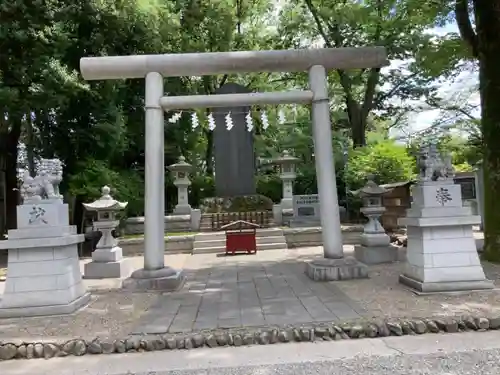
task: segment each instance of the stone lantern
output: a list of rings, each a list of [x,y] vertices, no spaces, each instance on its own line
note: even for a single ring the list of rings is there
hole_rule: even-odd
[[[172,172],[174,179],[174,184],[178,190],[178,203],[174,209],[174,213],[180,215],[187,215],[191,214],[192,209],[188,201],[188,188],[191,184],[189,177],[189,173],[193,166],[186,162],[184,156],[180,156],[177,163],[169,166],[168,169]]]
[[[398,249],[390,244],[390,238],[386,233],[379,220],[380,216],[386,211],[382,204],[382,199],[383,195],[388,193],[393,189],[387,189],[377,185],[374,181],[374,176],[370,175],[367,177],[368,181],[364,187],[355,192],[363,201],[363,207],[359,210],[369,219],[365,225],[360,240],[361,245],[355,247],[355,257],[360,261],[367,264],[389,263],[397,260],[397,253]]]
[[[117,219],[116,215],[127,207],[128,202],[121,202],[117,201],[110,196],[110,188],[105,185],[102,189],[102,197],[91,203],[83,204],[86,210],[97,213],[97,219],[93,224],[94,230],[100,231],[102,235],[96,247],[96,249],[92,254],[92,262],[85,264],[84,273],[85,278],[91,279],[112,278],[121,278],[129,276],[131,269],[125,259],[123,259],[122,250],[117,244],[117,240],[113,237],[112,232],[119,224],[119,220]]]
[[[281,210],[293,209],[293,183],[296,178],[296,173],[295,168],[297,163],[299,159],[290,155],[289,151],[285,150],[282,155],[282,156],[274,160],[274,163],[279,166],[280,170],[280,177],[283,183],[283,193],[281,203]]]

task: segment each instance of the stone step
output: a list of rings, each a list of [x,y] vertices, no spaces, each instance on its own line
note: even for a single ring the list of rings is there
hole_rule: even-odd
[[[226,243],[225,237],[221,239],[210,240],[206,240],[200,241],[196,240],[194,244],[194,248],[201,249],[199,248],[216,247],[224,247]]]
[[[225,240],[225,232],[204,232],[195,235],[195,242],[202,241],[204,241]]]
[[[194,246],[194,248],[198,249],[210,247],[224,247],[226,242],[225,235],[221,236],[217,235],[208,236],[200,235],[203,236],[201,240],[197,237],[201,236],[197,234]],[[282,236],[269,236],[265,237],[256,237],[257,246],[269,244],[280,244],[286,247],[286,239]]]
[[[287,248],[287,246],[286,242],[280,242],[278,243],[269,243],[257,244],[257,249],[260,251],[267,250],[282,249],[286,250]]]
[[[193,254],[200,254],[219,253],[224,253],[225,251],[225,246],[219,246],[207,247],[197,248],[195,243],[195,247],[193,249]]]
[[[195,243],[195,246],[193,250],[193,254],[197,254],[220,253],[224,253],[225,251],[225,246],[219,246],[205,247],[197,248]],[[286,243],[280,243],[282,242],[278,243],[271,243],[257,244],[257,250],[260,251],[269,250],[282,249],[286,249],[287,247]]]
[[[276,236],[257,236],[256,239],[257,244],[278,243],[285,243],[286,245],[286,240],[284,236],[283,235],[280,235]]]
[[[263,229],[258,229],[256,233],[256,237],[259,238],[266,237],[283,236],[283,230],[280,228],[261,228]]]

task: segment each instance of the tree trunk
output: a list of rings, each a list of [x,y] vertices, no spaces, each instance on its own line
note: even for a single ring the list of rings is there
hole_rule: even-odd
[[[25,116],[27,117],[26,122],[26,144],[27,160],[27,164],[29,172],[31,176],[35,176],[35,161],[34,144],[33,123],[31,113],[29,113]]]
[[[352,133],[353,148],[362,147],[366,146],[366,121],[361,116],[357,115],[350,118],[351,131]]]
[[[500,92],[500,36],[500,0],[475,0],[476,30],[477,34],[480,71],[480,90],[482,115],[481,126],[484,142],[483,146],[484,150],[484,176],[485,210],[484,214],[485,230],[485,238],[484,253],[487,260],[500,261],[500,198],[500,148],[498,144],[500,137],[500,108],[499,104]]]
[[[12,130],[5,135],[0,136],[2,141],[0,145],[0,151],[5,161],[5,196],[6,200],[5,204],[6,208],[6,229],[14,229],[17,227],[16,208],[19,202],[19,189],[17,177],[17,164],[18,146],[21,130],[21,123],[16,121],[12,126]]]

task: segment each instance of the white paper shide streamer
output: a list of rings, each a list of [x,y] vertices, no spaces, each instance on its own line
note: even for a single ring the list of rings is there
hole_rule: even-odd
[[[208,126],[210,131],[211,131],[215,130],[216,126],[216,123],[212,113],[209,113],[208,116]]]
[[[265,131],[269,126],[269,119],[268,119],[266,111],[262,111],[261,114],[261,116],[262,126]]]
[[[231,112],[228,112],[226,116],[225,117],[225,121],[227,130],[231,130],[232,129],[234,125],[233,120],[231,116]]]
[[[170,119],[168,121],[173,124],[178,122],[180,119],[182,115],[182,112],[177,112],[179,113],[174,113]]]
[[[282,125],[286,123],[286,119],[285,114],[283,110],[280,110],[278,113],[278,122],[281,126]]]
[[[193,112],[191,115],[192,129],[196,129],[199,125],[199,120],[196,112]]]
[[[254,127],[253,120],[251,113],[252,112],[248,112],[246,116],[245,116],[247,131],[250,132],[252,131]]]

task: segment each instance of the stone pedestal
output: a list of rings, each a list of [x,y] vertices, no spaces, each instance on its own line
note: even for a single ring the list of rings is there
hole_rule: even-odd
[[[77,244],[84,241],[84,235],[78,235],[75,226],[68,225],[68,206],[59,201],[42,200],[38,203],[25,204],[17,207],[18,229],[9,231],[9,240],[0,242],[0,249],[8,249],[8,270],[5,291],[0,301],[0,318],[56,315],[72,313],[89,302],[90,297],[83,285],[80,271]]]
[[[382,203],[382,196],[391,191],[374,183],[375,176],[369,175],[365,186],[354,193],[362,198],[364,206],[360,211],[368,218],[368,222],[364,226],[363,233],[360,237],[360,243],[362,244],[355,247],[355,257],[360,261],[367,264],[376,264],[393,262],[398,260],[398,249],[394,246],[390,246],[390,240],[379,220],[380,217],[386,210]]]
[[[282,181],[283,185],[283,196],[280,203],[283,210],[288,209],[288,210],[293,209],[293,182],[295,178],[295,176],[291,177],[285,176],[281,176]]]
[[[133,272],[130,277],[124,280],[121,288],[132,291],[162,291],[166,292],[175,291],[181,288],[185,280],[185,276],[183,270],[176,270],[170,267],[166,267],[156,270],[139,269]]]
[[[382,233],[363,233],[360,237],[360,245],[355,245],[355,258],[366,264],[378,264],[394,262],[398,260],[398,247],[391,245],[389,236],[384,232]]]
[[[337,259],[320,258],[307,263],[305,272],[309,278],[315,281],[335,281],[355,279],[368,278],[368,267],[364,264],[352,257],[347,257],[343,258]]]
[[[480,223],[480,217],[471,215],[470,207],[462,207],[460,185],[454,184],[452,179],[434,182],[428,181],[420,183],[414,187],[412,208],[407,211],[407,217],[399,220],[400,225],[406,225],[408,238],[407,259],[404,272],[400,277],[400,282],[412,288],[418,293],[429,293],[467,291],[493,288],[493,283],[486,278],[478,256],[472,226]]]

